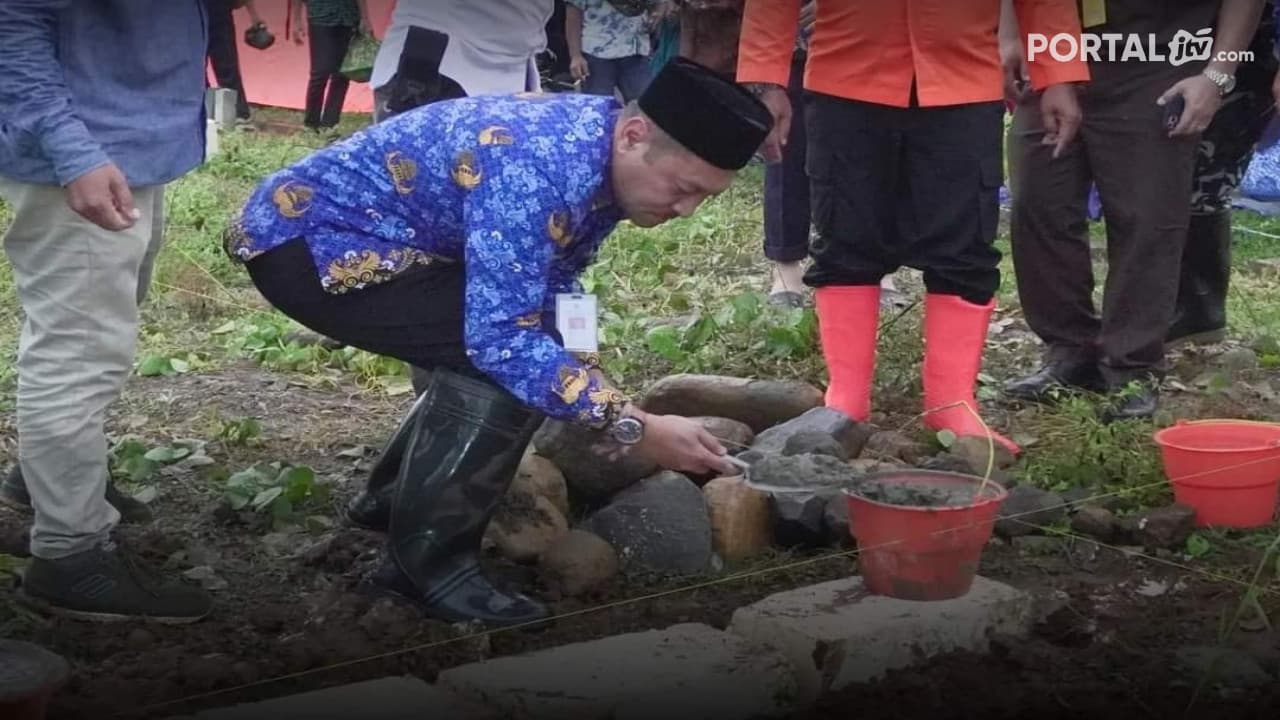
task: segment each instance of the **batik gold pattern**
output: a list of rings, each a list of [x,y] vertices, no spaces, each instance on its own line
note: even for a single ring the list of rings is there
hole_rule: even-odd
[[[226,229],[223,234],[223,248],[227,254],[242,261],[248,261],[263,253],[259,250],[254,249],[252,238],[245,231],[241,221],[236,218]]]
[[[483,174],[477,164],[474,154],[469,151],[463,151],[457,156],[451,175],[455,184],[468,191],[473,190],[481,184]]]
[[[569,367],[561,367],[559,371],[559,383],[555,391],[566,405],[575,405],[590,385],[590,379],[586,368],[580,367],[575,368]]]
[[[396,150],[386,154],[384,162],[386,168],[390,174],[393,185],[399,195],[410,195],[414,189],[413,182],[418,172],[417,162],[405,156],[400,151]]]
[[[285,218],[294,219],[300,218],[310,209],[314,195],[314,191],[311,187],[292,180],[288,180],[275,188],[272,194],[272,199],[279,213]]]
[[[522,328],[536,328],[541,326],[542,320],[542,311],[536,311],[531,313],[517,317],[515,321],[516,326]]]
[[[326,291],[337,294],[341,294],[373,284],[385,282],[404,272],[414,265],[431,265],[439,260],[433,255],[412,249],[394,249],[384,253],[368,250],[359,253],[351,252],[331,262],[321,282]]]
[[[482,129],[478,135],[478,142],[483,146],[489,146],[493,145],[508,146],[514,144],[514,138],[509,129],[503,126],[493,125]]]
[[[558,246],[562,248],[567,247],[572,239],[572,235],[570,227],[571,221],[571,217],[568,212],[562,211],[554,211],[549,214],[547,221],[547,233],[551,240]]]

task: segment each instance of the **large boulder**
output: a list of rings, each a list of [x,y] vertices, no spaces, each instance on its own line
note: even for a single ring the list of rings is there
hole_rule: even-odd
[[[822,390],[804,382],[783,380],[757,380],[711,375],[679,374],[658,381],[641,397],[640,406],[646,411],[658,414],[671,414],[689,417],[708,416],[730,418],[744,423],[757,433],[794,418],[824,403]]]
[[[709,432],[723,443],[729,452],[734,453],[751,446],[756,436],[751,427],[744,423],[730,418],[701,416],[690,418],[699,422]]]
[[[741,476],[715,478],[703,487],[710,519],[714,552],[726,561],[735,561],[758,555],[772,546],[773,536],[773,523],[768,495],[748,487]]]
[[[994,530],[998,535],[1008,538],[1035,534],[1039,526],[1049,525],[1066,516],[1066,503],[1060,495],[1028,485],[1020,485],[1008,491],[1008,496],[1000,507]]]
[[[523,493],[513,493],[506,496],[486,530],[486,535],[504,556],[514,561],[523,563],[534,562],[547,550],[568,533],[568,524],[566,519],[549,499],[543,496]]]
[[[931,454],[930,448],[925,444],[909,437],[900,432],[889,430],[875,432],[868,438],[863,451],[867,456],[880,460],[899,460],[912,465],[917,464]]]
[[[833,534],[828,528],[826,513],[828,502],[843,502],[843,490],[857,485],[866,476],[853,466],[827,455],[798,455],[794,456],[766,456],[755,461],[749,472],[749,483],[769,495],[774,515],[774,531],[776,542],[783,547],[820,547],[828,544]]]
[[[1118,531],[1124,541],[1150,549],[1182,549],[1195,527],[1195,510],[1180,503],[1168,506],[1149,510],[1138,515],[1123,518],[1119,523]]]
[[[567,484],[563,474],[551,460],[529,452],[522,460],[509,492],[545,497],[567,518],[570,512]]]
[[[712,553],[711,523],[702,491],[684,475],[667,471],[642,480],[616,495],[607,505],[596,512],[584,523],[584,528],[606,540],[618,553],[623,573],[632,576],[649,573],[668,574],[700,574],[710,569]]]
[[[823,406],[811,409],[799,416],[766,430],[758,435],[752,448],[764,454],[805,454],[799,444],[816,442],[818,437],[824,435],[830,437],[844,449],[846,459],[859,457],[871,434],[870,426],[856,422],[838,410]]]
[[[658,471],[657,465],[635,453],[619,453],[617,444],[597,432],[585,427],[549,419],[536,433],[533,442],[537,454],[550,460],[563,474],[570,492],[590,502],[605,500],[617,492]]]

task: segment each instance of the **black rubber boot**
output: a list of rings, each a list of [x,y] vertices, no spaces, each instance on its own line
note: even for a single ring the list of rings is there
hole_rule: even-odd
[[[478,555],[484,531],[513,479],[523,455],[543,417],[492,384],[437,369],[426,392],[405,452],[391,513],[389,540],[383,564],[371,581],[377,587],[410,600],[431,617],[452,622],[479,621],[487,625],[502,626],[532,622],[547,617],[546,607],[523,595],[506,593],[493,586],[481,571]]]
[[[1231,214],[1227,212],[1208,215],[1192,215],[1182,261],[1176,311],[1166,339],[1166,350],[1172,350],[1188,344],[1208,344],[1220,342],[1226,338],[1226,301],[1231,271]]]
[[[1054,359],[1048,361],[1034,373],[1026,376],[1015,378],[1005,384],[1004,389],[1006,396],[1016,399],[1037,402],[1045,401],[1052,398],[1056,392],[1067,392],[1075,390],[1082,390],[1088,392],[1098,392],[1104,389],[1103,378],[1095,361],[1083,361]]]
[[[349,524],[366,529],[384,532],[388,529],[390,521],[390,510],[395,491],[395,485],[416,418],[424,404],[424,396],[419,392],[419,397],[396,429],[370,472],[365,489],[347,504],[345,516]],[[423,371],[429,382],[430,372]]]

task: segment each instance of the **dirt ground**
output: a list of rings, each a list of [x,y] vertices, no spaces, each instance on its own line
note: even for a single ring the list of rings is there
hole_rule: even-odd
[[[845,557],[568,617],[536,632],[503,632],[445,643],[469,630],[421,618],[413,609],[361,592],[360,577],[378,563],[379,535],[340,528],[311,534],[283,535],[222,507],[220,486],[202,470],[159,480],[154,524],[124,530],[125,540],[155,563],[178,571],[208,565],[227,586],[215,592],[218,608],[208,620],[187,627],[102,626],[39,618],[12,602],[12,577],[0,572],[0,630],[10,637],[36,642],[66,656],[75,666],[74,679],[58,694],[51,718],[168,717],[213,707],[389,675],[410,674],[431,680],[440,670],[480,659],[689,621],[725,627],[733,610],[777,591],[855,574],[855,560]],[[983,574],[1022,588],[1062,590],[1067,598],[1029,641],[998,640],[991,655],[947,657],[841,693],[804,717],[826,718],[999,717],[1170,717],[1230,710],[1235,717],[1274,717],[1280,706],[1280,682],[1249,690],[1209,688],[1185,715],[1197,678],[1173,661],[1181,647],[1217,644],[1223,617],[1239,605],[1242,587],[1152,558],[1134,557],[1085,542],[1042,538],[1034,542],[994,542],[984,560]],[[208,455],[232,472],[258,460],[283,459],[307,464],[335,485],[331,517],[363,480],[363,471],[341,453],[355,446],[379,446],[409,402],[407,397],[372,402],[354,387],[300,387],[245,361],[212,373],[164,378],[132,378],[110,424],[114,431],[140,434],[154,442],[211,437],[220,420],[248,416],[263,418],[264,440],[260,447],[233,447],[211,441]],[[551,601],[557,613],[573,612],[680,587],[690,580],[673,578],[657,584],[617,584],[594,597]],[[1231,640],[1276,676],[1280,671],[1280,634],[1261,628]],[[5,552],[13,552],[28,518],[0,508]],[[493,570],[512,585],[539,590],[531,570],[494,561]],[[759,570],[805,557],[778,555],[757,562]],[[299,673],[303,675],[226,693],[231,688]],[[10,457],[14,440],[10,424],[0,434]],[[1280,605],[1272,595],[1261,602],[1273,615]],[[1245,567],[1254,556],[1231,558],[1229,565]]]

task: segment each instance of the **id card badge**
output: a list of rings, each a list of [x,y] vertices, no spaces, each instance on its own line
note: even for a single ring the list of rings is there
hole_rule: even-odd
[[[1098,26],[1106,23],[1106,0],[1083,0],[1082,24],[1083,28],[1089,28]]]
[[[576,294],[557,294],[556,299],[556,322],[566,351],[593,353],[598,351],[597,299],[594,295]]]

